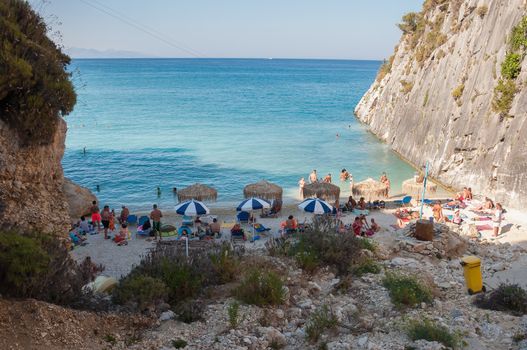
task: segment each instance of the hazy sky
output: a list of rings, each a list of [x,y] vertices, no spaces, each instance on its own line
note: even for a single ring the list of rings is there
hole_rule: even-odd
[[[395,25],[406,12],[419,10],[423,0],[192,0],[46,0],[42,10],[42,0],[28,0],[62,35],[62,44],[67,48],[75,47],[102,50],[125,50],[163,57],[254,57],[301,58],[381,59],[389,56],[400,37],[400,32]],[[143,30],[149,30],[162,40],[149,35]],[[124,18],[128,23],[124,23],[114,16]],[[115,17],[94,8],[98,7]]]

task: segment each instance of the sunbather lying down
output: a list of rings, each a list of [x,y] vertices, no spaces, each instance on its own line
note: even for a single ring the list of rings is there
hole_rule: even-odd
[[[416,211],[412,211],[408,209],[404,208],[405,209],[398,209],[394,212],[394,216],[396,216],[397,220],[397,225],[400,229],[401,228],[405,227],[411,220],[414,220],[419,218],[419,213]]]

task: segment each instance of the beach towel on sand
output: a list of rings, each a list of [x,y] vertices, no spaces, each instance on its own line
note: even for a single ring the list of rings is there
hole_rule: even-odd
[[[492,230],[493,229],[491,225],[487,224],[485,225],[477,225],[476,227],[478,231]]]

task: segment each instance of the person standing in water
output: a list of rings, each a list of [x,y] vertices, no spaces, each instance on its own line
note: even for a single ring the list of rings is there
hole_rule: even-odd
[[[312,183],[316,183],[318,182],[318,178],[316,169],[314,169],[309,176],[309,182]]]
[[[150,214],[150,218],[152,219],[153,223],[153,229],[155,236],[159,235],[159,240],[161,240],[161,230],[160,232],[161,226],[161,218],[163,217],[162,212],[158,209],[157,204],[153,204],[153,209]]]
[[[305,181],[304,177],[302,177],[298,182],[299,188],[299,192],[300,198],[303,198],[303,190],[306,182]]]

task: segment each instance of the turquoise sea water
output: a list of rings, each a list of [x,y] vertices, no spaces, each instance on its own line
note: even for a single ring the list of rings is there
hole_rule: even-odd
[[[125,203],[133,209],[149,209],[152,203],[159,203],[162,208],[171,208],[177,201],[172,192],[173,187],[181,188],[196,182],[208,184],[219,190],[218,205],[230,205],[241,200],[243,186],[264,178],[283,186],[286,200],[293,201],[298,195],[297,181],[316,167],[320,176],[332,173],[334,183],[339,184],[338,175],[342,168],[348,169],[357,181],[370,177],[377,178],[386,170],[396,193],[403,180],[413,175],[413,170],[373,136],[353,116],[354,107],[373,80],[381,63],[375,61],[310,60],[196,59],[111,59],[105,60],[74,60],[71,67],[75,72],[78,102],[74,112],[67,117],[68,131],[63,165],[66,176],[94,191],[102,203],[117,207]],[[349,194],[349,184],[341,184],[343,197]],[[156,192],[158,185],[162,189],[159,199]]]

